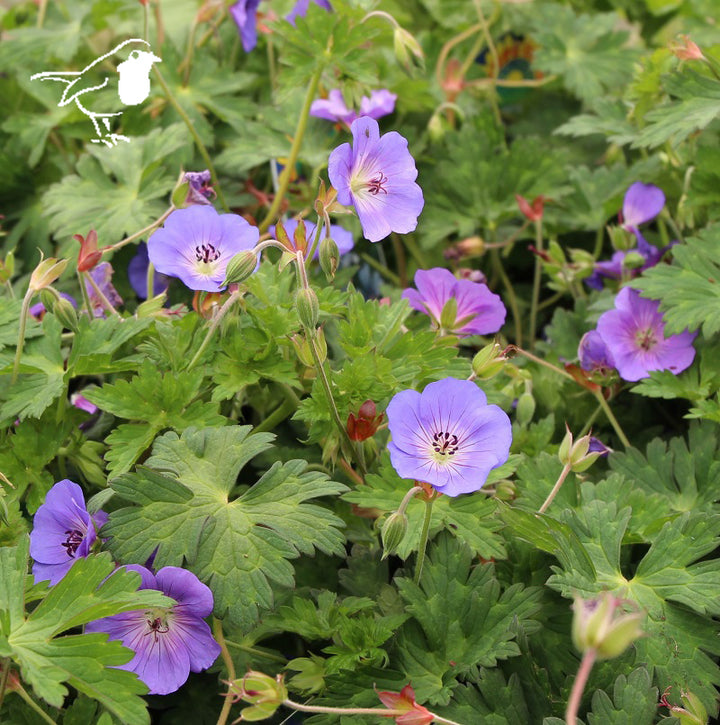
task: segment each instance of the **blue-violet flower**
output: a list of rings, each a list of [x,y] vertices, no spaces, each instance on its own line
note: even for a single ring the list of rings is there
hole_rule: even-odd
[[[337,198],[340,204],[355,206],[365,238],[373,242],[380,241],[392,232],[407,233],[415,229],[424,204],[422,190],[415,182],[417,171],[414,160],[408,150],[407,140],[396,132],[390,132],[380,137],[377,120],[363,116],[352,123],[353,145],[346,143],[333,150],[329,158],[328,173],[331,183],[337,191]]]
[[[633,382],[649,376],[650,371],[668,370],[677,375],[690,366],[696,354],[692,343],[697,334],[687,331],[666,337],[662,315],[659,310],[659,302],[642,298],[638,291],[625,287],[616,296],[614,309],[601,314],[597,324],[597,330],[608,349],[621,378]]]
[[[500,297],[490,291],[486,284],[458,278],[445,268],[434,268],[429,270],[417,270],[414,280],[417,290],[407,289],[403,291],[402,297],[408,300],[411,307],[430,316],[435,326],[463,337],[471,335],[483,335],[495,333],[503,326],[506,316],[506,309]],[[443,320],[443,311],[450,300],[454,300],[455,306],[454,318],[450,320]]]
[[[497,405],[488,405],[484,392],[472,381],[447,378],[427,385],[422,393],[412,390],[401,391],[392,398],[386,410],[387,419],[392,438],[388,447],[393,467],[402,478],[413,479],[430,484],[438,491],[451,496],[477,491],[483,486],[491,470],[507,461],[512,437],[511,421]]]
[[[139,242],[136,255],[131,259],[128,265],[128,279],[134,291],[140,299],[147,299],[147,272],[149,264],[149,260],[147,246],[144,242]],[[153,278],[153,296],[156,296],[167,290],[171,278],[166,275],[156,272]]]
[[[340,255],[345,254],[353,249],[354,243],[352,233],[338,225],[330,224],[331,239],[337,244]],[[304,220],[306,237],[308,244],[308,251],[313,240],[316,230],[316,225],[308,220]],[[283,226],[289,238],[292,240],[298,225],[298,219],[289,219],[283,222]],[[275,233],[275,227],[273,224],[267,231],[274,237]],[[317,259],[319,255],[319,245],[315,252],[314,258]]]
[[[260,0],[239,0],[228,8],[230,13],[238,28],[240,34],[242,46],[246,53],[254,49],[257,43],[256,14]]]
[[[89,271],[89,273],[99,289],[114,308],[122,305],[123,301],[111,281],[114,271],[109,262],[101,262]],[[89,281],[85,280],[84,282],[93,311],[94,317],[103,317],[107,312],[105,305],[96,291]]]
[[[116,668],[133,672],[148,686],[151,694],[169,694],[179,689],[188,679],[190,671],[198,672],[211,666],[221,651],[204,618],[211,613],[213,606],[213,592],[190,571],[172,566],[161,568],[155,576],[147,568],[137,565],[128,565],[127,569],[138,572],[143,580],[139,589],[156,589],[178,602],[170,607],[160,607],[147,610],[135,610],[97,620],[86,625],[85,632],[106,632],[111,640],[120,640],[122,644],[135,652],[135,656],[127,663]]]
[[[158,272],[181,279],[188,288],[198,291],[219,292],[223,286],[227,264],[234,255],[242,251],[253,249],[259,238],[259,231],[240,216],[233,214],[220,214],[211,206],[194,205],[190,207],[173,211],[166,220],[164,226],[153,234],[148,241],[148,256]]]
[[[92,515],[87,511],[83,492],[79,485],[65,478],[52,486],[46,496],[45,501],[36,511],[33,521],[33,529],[30,535],[30,554],[34,561],[32,569],[35,580],[39,582],[49,580],[50,585],[55,585],[66,575],[77,559],[87,557],[97,538],[97,530],[108,521],[108,515],[104,511],[99,511]]]
[[[360,103],[360,109],[359,113],[347,107],[340,90],[334,89],[329,92],[327,99],[318,99],[313,102],[310,109],[310,115],[332,121],[349,125],[359,117],[365,116],[378,119],[394,112],[397,95],[385,89],[371,91],[370,96],[362,96]]]

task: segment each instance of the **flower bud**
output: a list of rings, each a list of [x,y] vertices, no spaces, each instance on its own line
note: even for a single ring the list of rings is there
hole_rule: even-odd
[[[242,721],[257,721],[271,717],[277,709],[287,698],[288,694],[281,675],[274,679],[260,672],[249,671],[244,678],[235,680],[230,683],[230,692],[235,695],[237,699],[250,703],[251,707],[242,710]]]
[[[503,479],[495,484],[495,497],[502,501],[511,501],[515,499],[517,495],[517,488],[515,482],[507,479]]]
[[[638,252],[630,251],[625,256],[622,263],[624,268],[631,269],[636,269],[641,267],[646,264],[647,261],[643,255]]]
[[[525,198],[518,194],[515,194],[516,201],[521,212],[529,221],[538,221],[543,219],[545,197],[541,195],[535,197],[530,204]]]
[[[398,26],[394,30],[393,40],[394,46],[394,51],[396,58],[405,71],[411,76],[416,68],[424,69],[424,55],[421,47],[417,40],[406,30]]]
[[[7,282],[12,278],[14,271],[14,251],[9,251],[6,256],[4,262],[0,262],[0,283],[3,284]]]
[[[307,339],[301,334],[296,334],[290,338],[300,362],[307,367],[314,367],[314,360]]]
[[[445,136],[446,130],[441,114],[437,113],[434,113],[429,120],[427,128],[430,138],[436,142],[441,140]]]
[[[63,325],[66,328],[74,332],[78,332],[78,318],[77,313],[72,303],[63,297],[58,297],[52,308],[46,307],[48,309],[52,309],[53,313]]]
[[[281,221],[278,221],[275,225],[275,235],[277,240],[290,252],[294,252],[294,247]]]
[[[405,537],[408,527],[408,519],[406,513],[397,511],[388,516],[383,526],[381,532],[381,537],[383,548],[382,560],[395,552]]]
[[[328,280],[332,281],[335,275],[338,266],[340,254],[338,247],[334,240],[329,237],[324,237],[320,243],[319,252],[319,257],[320,265]]]
[[[699,47],[690,39],[688,35],[680,35],[678,41],[674,42],[670,44],[670,49],[672,53],[682,60],[703,60],[705,57]]]
[[[58,260],[55,258],[42,259],[31,275],[29,289],[33,292],[38,292],[47,287],[57,280],[63,273],[68,263],[67,259]]]
[[[491,343],[480,350],[475,356],[472,362],[472,369],[476,377],[487,380],[493,377],[503,369],[506,359],[502,353],[502,347],[497,343]]]
[[[516,411],[516,418],[519,424],[523,426],[528,425],[531,421],[535,412],[536,404],[532,394],[528,392],[524,392],[519,396]]]
[[[74,238],[81,244],[78,256],[77,269],[81,272],[91,271],[102,259],[102,251],[99,251],[97,245],[97,232],[92,228],[85,237],[79,234],[74,235]]]
[[[316,294],[313,289],[309,288],[301,288],[297,291],[296,298],[296,307],[300,321],[303,326],[311,330],[315,329],[318,323],[319,317],[319,302]]]
[[[371,400],[366,400],[360,407],[357,416],[352,412],[348,415],[347,430],[349,438],[354,441],[363,441],[369,439],[376,433],[379,426],[384,418],[384,413],[377,414],[375,403]]]
[[[572,636],[574,644],[579,651],[596,650],[598,660],[616,658],[633,642],[643,634],[640,624],[644,616],[641,612],[626,613],[620,610],[625,601],[616,598],[611,592],[603,592],[597,599],[587,600],[576,598],[573,607],[574,614],[572,628]]]
[[[226,268],[225,280],[223,286],[235,283],[241,283],[254,273],[258,264],[258,259],[256,254],[248,250],[236,254],[230,259]]]
[[[306,235],[306,227],[303,219],[299,219],[294,232],[293,245],[294,249],[306,253],[308,246]]]
[[[636,243],[636,238],[632,233],[619,226],[608,226],[607,229],[613,248],[620,251],[627,251],[633,247]]]

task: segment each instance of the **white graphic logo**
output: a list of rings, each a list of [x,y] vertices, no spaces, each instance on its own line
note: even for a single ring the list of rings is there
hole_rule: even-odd
[[[50,80],[65,83],[66,87],[58,105],[63,107],[74,101],[78,109],[90,119],[94,126],[97,137],[92,142],[114,146],[120,141],[130,142],[128,137],[110,132],[110,117],[122,116],[122,111],[106,112],[102,104],[108,104],[108,90],[110,94],[110,105],[117,107],[118,103],[127,106],[140,105],[150,94],[150,81],[149,76],[153,63],[162,61],[151,52],[134,48],[121,54],[126,60],[117,64],[115,73],[101,68],[100,64],[107,59],[112,64],[116,54],[130,44],[141,44],[149,47],[149,43],[141,39],[130,39],[121,43],[104,55],[96,59],[81,71],[71,72],[41,72],[31,76],[31,80]],[[98,119],[101,121],[107,133],[102,134]],[[98,93],[102,89],[106,89],[106,93]]]

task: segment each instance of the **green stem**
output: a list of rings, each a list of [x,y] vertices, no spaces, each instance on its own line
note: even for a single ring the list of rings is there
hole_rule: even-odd
[[[252,433],[272,430],[296,410],[297,406],[290,400],[286,400],[270,414],[259,424],[253,428]]]
[[[427,269],[430,267],[423,253],[418,246],[413,236],[409,235],[403,235],[402,240],[405,246],[417,264],[423,269]],[[394,232],[392,236],[396,236]]]
[[[608,403],[603,396],[601,390],[593,391],[594,396],[595,396],[616,433],[623,444],[626,448],[630,448],[631,444],[622,429],[619,423],[615,417]]]
[[[547,509],[555,498],[567,476],[571,470],[571,464],[566,464],[563,468],[554,486],[538,511],[539,514],[543,514]]]
[[[79,285],[81,290],[81,294],[83,298],[83,304],[88,315],[92,319],[94,315],[92,306],[86,286],[82,277],[82,272],[81,274],[78,270],[77,274]]]
[[[604,240],[605,227],[601,225],[596,233],[595,244],[593,252],[593,256],[595,260],[599,259],[602,253],[603,246]]]
[[[377,271],[388,280],[396,285],[400,286],[400,277],[393,272],[389,270],[383,265],[367,253],[363,252],[358,252],[359,256],[371,267]]]
[[[601,411],[603,406],[598,405],[595,410],[588,419],[578,436],[580,438],[586,435],[590,430],[595,420]]]
[[[81,274],[84,279],[88,281],[104,308],[111,314],[120,317],[120,315],[107,298],[89,272],[82,272]],[[90,308],[89,312],[91,316],[93,315],[92,308]]]
[[[421,486],[414,486],[407,492],[402,500],[400,505],[397,510],[397,514],[403,514],[406,510],[409,503],[416,495],[424,490]]]
[[[228,681],[233,682],[236,678],[236,674],[233,661],[227,647],[222,627],[222,623],[218,618],[213,618],[213,634],[221,649],[221,655],[226,668],[228,672]],[[224,725],[227,721],[234,698],[233,693],[229,690],[225,696],[223,706],[216,725]]]
[[[209,154],[203,142],[188,115],[178,102],[158,68],[156,63],[153,69],[168,101],[180,116],[191,134],[208,170],[210,171],[214,189],[218,199],[225,212],[230,211],[219,183],[218,177]]]
[[[434,498],[431,498],[426,501],[426,506],[422,529],[421,531],[414,578],[414,583],[419,585],[421,578],[427,546],[432,509]]]
[[[578,384],[574,377],[566,371],[540,358],[516,345],[511,345],[510,349],[537,363]]]
[[[267,652],[256,648],[249,645],[245,645],[226,639],[225,642],[229,647],[233,647],[252,655],[285,665],[287,661],[284,657]]]
[[[154,297],[154,274],[155,270],[154,266],[152,262],[148,261],[148,266],[146,276],[146,299],[150,299]]]
[[[265,218],[259,226],[260,233],[264,233],[277,216],[279,210],[290,183],[290,179],[298,157],[307,126],[311,104],[315,100],[319,83],[325,67],[325,62],[320,62],[313,75],[307,90],[296,128],[288,159],[279,179],[279,187],[268,212]],[[326,48],[326,56],[329,56],[329,48]]]
[[[398,282],[400,287],[404,288],[408,286],[407,273],[407,264],[405,252],[403,245],[398,235],[394,233],[391,234],[391,239],[396,259],[398,271]]]
[[[16,686],[16,691],[29,707],[35,711],[43,720],[51,725],[56,725],[56,723],[32,698],[22,686],[18,683]]]
[[[593,649],[588,649],[583,655],[580,665],[573,684],[565,715],[566,725],[577,725],[577,715],[586,683],[598,653]]]
[[[341,714],[376,715],[384,717],[393,717],[407,714],[408,710],[392,710],[384,708],[346,708],[306,705],[287,699],[281,703],[289,708],[304,712],[310,712],[334,714]]]
[[[105,247],[100,250],[103,254],[108,252],[112,252],[123,247],[156,228],[161,225],[176,208],[174,205],[171,205],[163,215],[146,227],[116,243]]]
[[[234,303],[240,298],[240,292],[236,291],[232,293],[212,320],[205,337],[199,348],[188,365],[185,371],[190,371],[199,361],[202,355],[205,351],[217,328]]]
[[[10,672],[11,661],[10,657],[5,657],[0,664],[2,668],[2,674],[0,680],[0,710],[2,709],[2,705],[4,700],[5,693]]]
[[[40,0],[38,12],[37,20],[36,24],[37,28],[42,28],[44,21],[46,13],[47,8],[48,0]]]
[[[24,346],[25,335],[28,313],[29,315],[29,308],[34,292],[30,287],[28,289],[23,299],[20,315],[18,339],[14,361],[12,377],[11,378],[11,385],[17,381],[20,363]]]
[[[543,247],[542,220],[535,220],[535,234],[536,250],[530,313],[529,330],[529,338],[528,345],[531,351],[533,350],[535,342],[537,319],[537,313],[539,301],[540,287],[542,272],[542,260],[541,255]]]
[[[504,286],[513,317],[514,328],[515,332],[515,341],[518,346],[522,345],[523,340],[521,319],[516,296],[512,284],[505,271],[499,253],[498,249],[491,249],[491,259],[495,272],[500,278]]]
[[[9,295],[11,299],[15,299],[15,294],[12,285],[11,281],[9,280],[10,279],[6,280],[5,285],[8,291]]]

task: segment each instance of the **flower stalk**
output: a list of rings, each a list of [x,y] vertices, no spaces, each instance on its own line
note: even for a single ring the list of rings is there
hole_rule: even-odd
[[[539,302],[540,288],[542,272],[543,235],[542,222],[542,218],[534,219],[535,233],[535,244],[536,248],[530,314],[528,344],[530,351],[534,349],[536,335],[537,315]]]
[[[414,583],[419,585],[421,579],[425,558],[432,512],[432,507],[434,502],[435,496],[427,497],[425,512],[421,531],[414,577]]]
[[[572,469],[572,465],[569,461],[563,468],[555,484],[542,505],[538,511],[539,514],[543,514],[551,504],[562,486],[567,476]]]
[[[233,661],[228,649],[224,635],[221,620],[213,617],[213,635],[220,646],[221,650],[221,656],[228,672],[228,678],[231,682],[236,679],[236,674]],[[229,716],[232,705],[234,701],[233,693],[229,690],[225,696],[222,709],[218,718],[216,725],[225,725]]]
[[[593,649],[588,649],[584,653],[577,673],[572,688],[565,715],[566,725],[577,725],[577,715],[584,690],[590,673],[597,657],[597,651]]]
[[[205,351],[219,325],[235,303],[241,296],[240,290],[235,290],[229,297],[217,313],[211,322],[206,335],[200,346],[188,365],[186,371],[191,371],[199,361],[202,355]]]

